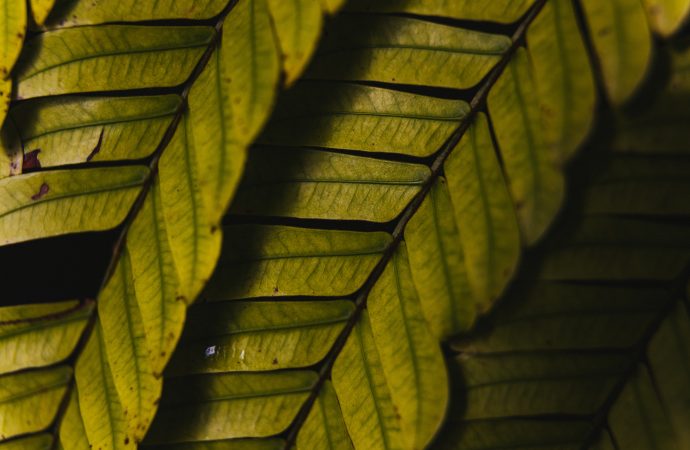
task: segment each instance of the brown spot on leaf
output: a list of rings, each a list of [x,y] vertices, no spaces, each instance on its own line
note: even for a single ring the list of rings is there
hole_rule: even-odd
[[[277,357],[276,359],[275,357],[272,361],[273,366],[274,365],[277,365],[278,363]]]
[[[102,144],[104,132],[104,128],[102,128],[99,137],[98,141],[96,145],[89,155],[87,156],[86,161],[89,162],[92,160],[95,155],[99,153]]]
[[[24,172],[28,171],[32,169],[37,169],[41,168],[40,159],[39,161],[38,155],[41,151],[39,148],[24,154],[23,158],[22,167],[22,171]]]
[[[130,437],[125,437],[124,442],[125,445],[128,445],[130,441],[129,438]]]
[[[30,198],[35,201],[40,199],[47,194],[49,190],[49,186],[47,183],[43,183],[40,187],[38,193],[35,194]]]
[[[598,35],[602,37],[607,35],[611,33],[612,32],[612,28],[609,26],[605,26],[607,27],[602,28],[598,31]]]

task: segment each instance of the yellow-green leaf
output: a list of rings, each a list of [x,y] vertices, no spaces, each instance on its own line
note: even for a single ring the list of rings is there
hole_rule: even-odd
[[[444,165],[452,207],[450,211],[455,215],[461,246],[464,253],[468,280],[474,299],[474,309],[481,313],[487,311],[492,301],[498,298],[516,268],[520,250],[519,235],[515,213],[507,186],[506,176],[502,172],[491,137],[486,117],[481,113],[462,139],[454,153],[449,158]]]
[[[176,95],[158,96],[104,97],[54,97],[24,102],[11,109],[11,119],[18,127],[26,153],[37,152],[35,156],[42,167],[56,166],[93,161],[133,160],[145,157],[153,153],[181,103],[180,97]]]
[[[546,144],[541,124],[539,105],[529,95],[537,90],[526,51],[520,49],[495,85],[488,97],[489,112],[492,119],[498,146],[503,162],[513,200],[515,204],[521,231],[526,243],[531,244],[539,239],[553,219],[562,201],[564,186],[562,174],[556,169],[552,154]]]
[[[528,30],[527,38],[531,62],[534,68],[534,75],[540,106],[544,142],[551,153],[554,161],[563,162],[570,158],[588,134],[593,122],[596,97],[594,78],[589,62],[589,57],[579,30],[572,2],[565,0],[554,0],[547,3]]]
[[[4,439],[16,436],[40,431],[50,425],[64,395],[72,375],[72,369],[65,365],[33,371],[19,372],[14,374],[0,375],[0,436]]]
[[[0,126],[2,125],[6,117],[10,102],[12,87],[12,80],[9,78],[5,79],[0,79]]]
[[[304,76],[308,79],[343,80],[360,80],[466,89],[476,85],[501,58],[510,45],[510,39],[504,36],[478,32],[409,18],[382,16],[343,15],[333,23],[317,51],[317,56]],[[423,61],[422,65],[409,64],[415,61]],[[354,29],[361,31],[353,34]]]
[[[353,450],[353,446],[347,433],[338,401],[333,387],[331,382],[326,381],[322,389],[316,402],[298,435],[296,443],[296,448],[302,450],[313,449],[317,448],[327,450]]]
[[[152,27],[129,25],[107,25],[109,26],[79,27],[41,33],[26,43],[23,57],[17,68],[17,90],[14,95],[18,100],[48,95],[171,86],[175,86],[184,83],[213,37],[215,31],[210,27]]]
[[[60,425],[59,434],[60,445],[63,450],[90,450],[90,446],[86,434],[80,410],[78,395],[76,386],[74,386],[69,398],[65,413],[65,417]]]
[[[223,40],[220,51],[222,81],[226,86],[229,99],[225,104],[231,107],[232,114],[228,114],[233,135],[245,145],[250,143],[255,137],[268,117],[268,113],[274,101],[275,92],[279,79],[279,59],[268,11],[267,0],[240,1],[224,25]]]
[[[91,446],[108,450],[135,448],[136,444],[129,434],[127,420],[114,383],[111,367],[109,363],[100,326],[96,325],[92,331],[76,365],[75,376],[79,402],[79,408],[88,440]]]
[[[293,1],[273,0],[268,0],[269,9],[280,44],[283,70],[285,75],[285,84],[290,85],[294,83],[304,69],[317,43],[317,38],[320,33],[322,25],[322,13],[321,6],[318,0],[297,0]]]
[[[148,174],[148,170],[140,165],[118,168],[98,168],[75,171],[61,170],[32,173],[0,180],[0,241],[4,244],[43,237],[82,231],[102,230],[115,227],[123,220],[135,198],[139,188]]]
[[[243,180],[233,202],[231,212],[249,215],[284,216],[301,218],[344,219],[386,222],[395,218],[409,201],[418,193],[429,174],[428,168],[422,165],[385,161],[329,152],[286,148],[264,148],[254,150],[247,164]]]
[[[27,15],[26,2],[15,0],[3,0],[0,4],[0,10],[4,11],[0,18],[0,82],[5,83],[8,78],[21,50],[26,30]]]
[[[589,0],[583,0],[582,5],[586,14],[586,18],[595,49],[602,69],[606,90],[611,101],[616,105],[623,103],[636,91],[647,72],[650,63],[652,47],[651,37],[641,0],[613,0],[609,1]]]
[[[160,375],[171,354],[183,327],[186,305],[183,297],[177,295],[179,282],[171,248],[161,203],[160,192],[155,185],[133,223],[126,248],[131,264],[131,275],[124,271],[123,276],[132,276],[136,298],[141,316],[148,345],[148,352],[154,374]]]
[[[685,23],[690,13],[690,2],[687,0],[643,0],[649,21],[653,30],[662,36],[667,37],[677,32],[680,27]]]
[[[405,236],[412,274],[417,290],[423,312],[433,333],[439,338],[449,337],[461,330],[469,329],[477,316],[477,311],[472,301],[473,296],[469,283],[464,251],[460,243],[457,223],[452,213],[453,209],[445,178],[440,178],[431,189],[429,194],[410,221],[405,231]]]
[[[33,17],[35,23],[40,26],[43,25],[57,0],[30,0],[31,10]]]
[[[53,444],[53,437],[49,434],[46,433],[22,438],[5,443],[0,443],[0,450],[50,450]]]
[[[148,351],[145,329],[138,303],[132,276],[130,257],[126,250],[120,260],[115,272],[101,293],[98,300],[99,316],[106,354],[110,362],[114,385],[128,425],[128,435],[133,437],[137,442],[142,440],[155,413],[155,403],[160,397],[162,386],[161,379],[154,376],[151,356]]]
[[[323,359],[354,310],[351,302],[339,300],[321,302],[264,302],[258,303],[238,301],[205,304],[190,310],[189,320],[166,374],[172,376],[213,372],[274,370],[284,368],[307,367]]]
[[[219,14],[227,4],[227,0],[167,0],[150,2],[135,0],[93,0],[89,1],[78,1],[58,2],[55,13],[48,26],[55,27],[71,27],[83,25],[118,22],[133,22],[151,20],[182,19],[210,19]]]
[[[412,279],[404,244],[398,250],[371,292],[368,302],[369,319],[376,348],[390,393],[391,399],[400,427],[404,448],[422,448],[432,439],[442,422],[448,402],[448,385],[445,366],[439,343],[430,331],[423,314]],[[338,381],[336,389],[342,382]]]
[[[468,112],[468,104],[464,101],[442,99],[375,87],[343,83],[309,83],[299,84],[284,95],[265,131],[259,139],[260,143],[279,145],[320,147],[403,154],[417,156],[428,156],[437,151],[447,137]]]
[[[6,373],[25,368],[46,366],[66,359],[75,347],[88,318],[92,312],[93,304],[85,302],[69,301],[56,303],[13,306],[0,308],[0,373]]]
[[[202,299],[214,301],[264,296],[325,295],[330,296],[344,296],[352,293],[361,285],[380,258],[390,239],[387,234],[344,231],[312,230],[279,226],[261,226],[257,227],[229,226],[223,229],[227,238],[223,245],[224,249],[231,249],[221,256],[218,264],[220,268],[233,268],[226,273],[217,270],[217,277],[210,281],[207,291],[202,295]],[[342,277],[341,273],[347,273],[348,277]]]
[[[332,380],[334,389],[339,399],[344,421],[355,448],[380,449],[392,449],[403,448],[403,438],[391,395],[391,391],[386,381],[378,351],[375,345],[371,327],[367,314],[363,313],[362,317],[349,337],[333,368]]]
[[[192,136],[192,123],[185,118],[179,126],[176,134],[159,163],[160,200],[165,222],[166,232],[176,238],[168,240],[177,271],[180,300],[191,302],[198,294],[210,276],[220,251],[221,237],[217,224],[209,220],[212,215],[208,210],[200,186],[200,180],[203,175],[199,173],[197,164],[198,158],[196,144]]]
[[[286,428],[307,396],[310,389],[316,378],[316,373],[309,371],[287,371],[279,373],[218,374],[179,378],[170,381],[168,387],[174,396],[165,398],[147,440],[151,444],[213,440],[247,437],[264,437],[278,434]],[[204,395],[198,396],[200,387]],[[263,414],[257,415],[260,410]]]

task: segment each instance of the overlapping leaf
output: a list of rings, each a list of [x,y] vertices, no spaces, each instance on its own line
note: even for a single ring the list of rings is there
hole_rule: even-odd
[[[7,244],[62,234],[120,228],[120,236],[96,303],[21,306],[0,309],[0,352],[3,356],[0,407],[0,446],[31,446],[116,449],[134,447],[142,440],[155,414],[162,386],[161,374],[183,329],[187,305],[193,301],[211,273],[220,251],[220,220],[239,179],[247,148],[270,113],[282,71],[289,83],[303,70],[320,32],[324,13],[337,10],[338,1],[325,5],[311,0],[289,4],[260,0],[185,2],[124,2],[109,0],[100,2],[61,2],[42,28],[27,42],[13,72],[15,100],[3,129],[0,216],[0,243]],[[32,2],[39,23],[47,17],[48,2]],[[167,19],[191,19],[175,26]],[[8,56],[19,47],[7,45]]]
[[[447,380],[439,340],[469,329],[502,292],[515,271],[521,247],[538,241],[552,220],[564,196],[561,167],[585,139],[591,127],[596,101],[593,70],[586,48],[583,27],[571,2],[385,2],[353,2],[336,20],[301,81],[285,95],[249,159],[248,168],[225,227],[227,239],[218,268],[193,312],[169,373],[170,383],[146,444],[154,448],[204,448],[208,445],[240,445],[244,448],[425,448],[437,434],[448,403]],[[630,97],[645,73],[649,54],[641,64],[629,64],[625,70],[604,70],[609,95],[618,103]],[[450,18],[512,23],[513,36],[472,31]],[[604,22],[618,33],[629,21],[586,8],[586,24]],[[620,49],[594,43],[601,56],[623,61],[632,54],[635,42],[622,41]],[[566,372],[566,365],[544,361],[549,367]],[[352,309],[344,315],[340,305],[350,300]],[[283,311],[298,311],[292,324]],[[320,319],[307,323],[308,313]],[[584,396],[577,408],[587,407]]]
[[[621,116],[612,149],[601,146],[589,164],[595,174],[585,185],[582,204],[567,226],[531,265],[539,269],[526,272],[481,333],[453,343],[456,354],[450,361],[459,383],[465,382],[438,448],[475,449],[547,447],[557,449],[686,449],[690,444],[687,425],[690,414],[689,356],[690,340],[690,307],[687,284],[690,265],[690,210],[686,201],[690,177],[687,141],[664,140],[669,105],[686,104],[690,91],[683,62],[688,53],[672,54],[673,73],[667,89],[645,113]],[[687,107],[673,110],[677,121],[688,117]],[[631,138],[643,135],[648,138],[643,142]]]
[[[3,0],[0,4],[0,8],[3,12],[0,18],[0,126],[4,121],[9,106],[12,90],[12,83],[11,72],[20,53],[27,31],[27,24],[32,21],[39,26],[45,22],[56,0],[31,0],[31,2],[10,0]],[[26,10],[30,5],[30,11]]]

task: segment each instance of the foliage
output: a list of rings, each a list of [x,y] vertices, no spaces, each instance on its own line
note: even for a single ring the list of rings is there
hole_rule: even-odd
[[[687,130],[677,126],[689,115],[688,50],[671,50],[670,59],[672,75],[665,90],[642,112],[628,113],[606,124],[617,132],[609,139],[599,139],[579,172],[585,174],[576,193],[575,206],[556,233],[537,254],[506,295],[504,303],[473,335],[453,340],[450,362],[458,390],[446,427],[437,444],[442,449],[526,448],[573,449],[684,449],[690,447],[687,424],[690,419],[690,368],[687,363],[690,338],[690,304],[688,300],[690,252],[687,194],[690,184]]]
[[[7,401],[12,409],[3,414],[3,439],[51,428],[64,448],[128,448],[141,441],[152,420],[162,386],[161,375],[182,330],[187,305],[192,302],[210,274],[220,251],[219,223],[240,176],[246,150],[269,113],[282,70],[288,83],[301,71],[319,33],[323,10],[334,12],[338,4],[307,1],[286,5],[282,1],[128,2],[109,0],[98,2],[60,2],[44,29],[28,40],[13,73],[15,102],[3,127],[3,178],[0,182],[0,241],[6,244],[67,233],[102,230],[121,225],[112,260],[96,302],[86,300],[47,305],[48,312],[29,306],[7,309],[2,336],[9,367],[3,372],[23,371],[8,375]],[[172,19],[193,19],[188,24],[169,24]],[[45,415],[30,419],[39,404]],[[22,386],[21,400],[12,400]],[[23,353],[42,355],[33,360]]]
[[[304,70],[322,28],[322,14],[340,9],[339,2],[257,0],[185,2],[59,2],[38,33],[28,40],[13,71],[13,102],[3,129],[0,189],[0,240],[6,244],[62,234],[119,228],[121,232],[97,299],[0,308],[0,410],[0,448],[126,448],[138,445],[169,448],[424,448],[432,444],[460,448],[608,445],[606,440],[640,442],[625,426],[636,417],[652,417],[651,439],[668,438],[681,450],[688,440],[677,425],[687,418],[687,397],[678,397],[664,414],[655,393],[657,371],[683,393],[681,346],[667,346],[673,330],[687,331],[687,306],[659,292],[670,279],[686,282],[687,251],[666,249],[684,234],[683,226],[668,227],[658,216],[688,214],[669,194],[686,191],[684,167],[684,149],[641,144],[655,134],[654,120],[642,115],[622,120],[619,150],[673,152],[667,159],[614,157],[583,202],[586,213],[569,246],[551,248],[533,283],[520,280],[499,309],[474,330],[516,274],[522,248],[538,243],[561,207],[564,195],[563,168],[591,132],[598,100],[618,107],[630,101],[652,66],[653,38],[673,36],[690,8],[687,0],[497,0],[488,2],[425,0],[350,1],[328,26],[312,62]],[[669,94],[658,107],[676,121],[686,109]],[[630,279],[659,283],[651,291],[627,292]],[[261,135],[281,81],[286,90]],[[679,68],[672,88],[688,93]],[[653,371],[638,364],[648,351]],[[448,428],[435,440],[450,406]],[[646,350],[650,338],[667,352]],[[186,307],[202,292],[184,325]],[[636,187],[640,179],[663,188]],[[666,390],[658,395],[666,408],[670,400]],[[456,392],[450,396],[447,363]],[[245,149],[254,144],[245,165]]]

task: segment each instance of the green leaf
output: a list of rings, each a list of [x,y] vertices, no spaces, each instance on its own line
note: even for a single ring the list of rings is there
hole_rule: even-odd
[[[4,439],[43,430],[50,425],[66,390],[73,371],[67,366],[62,365],[50,368],[4,375],[0,376],[0,436]]]
[[[536,85],[524,50],[519,50],[489,95],[488,106],[494,124],[497,143],[501,151],[505,171],[512,197],[516,205],[516,211],[522,233],[527,243],[534,243],[543,234],[558,210],[563,198],[564,183],[563,178],[553,163],[553,157],[546,144],[544,135],[541,131],[539,104],[528,100],[529,92],[536,90]]]
[[[56,2],[56,0],[31,0],[30,4],[33,17],[35,23],[40,26],[43,25]]]
[[[690,13],[690,3],[686,0],[644,0],[644,4],[646,9],[647,15],[653,29],[661,35],[666,37],[675,33],[684,23]]]
[[[297,448],[320,448],[332,450],[343,449],[341,450],[354,449],[348,436],[334,389],[331,382],[326,381],[323,388],[302,429],[298,435],[296,444]]]
[[[138,191],[148,174],[148,169],[142,166],[130,166],[122,168],[92,168],[74,171],[60,170],[25,174],[15,177],[0,179],[0,190],[3,194],[0,203],[0,242],[6,244],[73,232],[100,230],[113,228],[123,220],[136,197]]]
[[[134,22],[147,20],[186,19],[199,20],[212,18],[220,14],[227,4],[226,0],[169,0],[154,2],[141,2],[134,0],[123,1],[117,0],[99,0],[90,2],[86,1],[59,2],[54,15],[48,25],[50,27],[70,27],[115,22]]]
[[[423,156],[430,156],[443,144],[444,140],[468,113],[468,104],[463,101],[442,99],[375,87],[343,83],[308,82],[299,84],[284,95],[264,133],[258,138],[259,143],[273,145],[319,147]]]
[[[398,417],[391,396],[390,388],[387,383],[377,348],[375,344],[368,315],[364,314],[349,337],[332,369],[332,380],[334,389],[340,400],[341,412],[353,444],[357,448],[403,448],[403,438]]]
[[[9,106],[11,94],[12,84],[11,79],[0,80],[0,124],[4,122]],[[2,156],[6,156],[3,154],[6,152],[3,152]]]
[[[183,378],[171,380],[168,385],[174,396],[165,398],[162,403],[154,425],[148,437],[150,443],[154,444],[211,440],[244,436],[248,428],[254,436],[272,436],[288,425],[307,396],[316,378],[316,374],[309,371],[288,371],[274,374],[253,373],[201,375],[190,378]],[[157,423],[166,423],[173,426],[158,427]],[[198,396],[200,389],[203,389],[203,395]],[[260,416],[255,414],[261,410]]]
[[[70,372],[57,399],[41,397],[32,404],[43,413],[25,430],[23,416],[0,414],[13,434],[52,432],[51,445],[67,449],[136,447],[146,434],[156,412],[162,389],[162,374],[182,332],[187,307],[197,296],[213,271],[221,246],[220,222],[239,181],[246,151],[267,119],[281,82],[281,68],[295,78],[301,73],[312,52],[321,29],[322,4],[315,0],[303,3],[315,25],[295,42],[285,30],[303,30],[295,18],[283,17],[280,32],[271,25],[279,6],[270,11],[266,0],[157,2],[81,1],[61,2],[24,48],[12,80],[16,88],[2,135],[0,223],[0,243],[6,244],[72,233],[118,229],[119,236],[95,303],[89,299],[78,303],[0,308],[0,355],[7,355],[0,367],[0,376],[12,377],[60,367]],[[37,26],[47,17],[49,5],[32,2]],[[338,322],[325,335],[317,328],[312,339],[337,335]],[[331,13],[339,6],[334,2],[323,6]],[[0,433],[0,446],[10,436]],[[342,305],[334,312],[342,317]]]
[[[175,86],[184,82],[213,38],[214,30],[209,27],[152,27],[128,25],[105,25],[107,26],[69,28],[41,34],[28,41],[24,50],[27,56],[19,64],[17,70],[17,89],[14,98],[23,99],[49,95]]]
[[[44,99],[19,104],[11,110],[11,119],[17,126],[26,153],[39,151],[35,155],[42,168],[94,161],[113,161],[129,159],[133,160],[147,157],[153,153],[181,104],[181,97],[174,95],[158,96],[104,97],[61,97]]]
[[[105,343],[100,326],[96,325],[90,335],[82,353],[76,365],[75,376],[79,402],[79,406],[86,436],[90,445],[102,448],[121,449],[135,447],[134,440],[130,438],[127,427],[128,423],[123,406],[119,400],[105,347]]]
[[[12,306],[0,309],[0,373],[6,373],[25,368],[46,366],[63,360],[68,357],[77,342],[92,311],[93,307],[92,303],[69,301],[49,304]],[[32,351],[36,347],[40,352]]]
[[[421,448],[431,441],[444,416],[448,395],[445,367],[439,344],[430,331],[422,313],[411,275],[405,247],[401,246],[371,292],[367,303],[373,336],[387,383],[391,393],[391,398],[400,426],[404,448]],[[335,386],[337,392],[339,382]],[[334,382],[339,378],[334,376]]]
[[[278,376],[313,377],[296,408],[292,392],[271,392],[269,398],[289,406],[289,420],[281,410],[273,429],[256,428],[268,415],[258,411],[250,422],[245,403],[221,412],[224,419],[240,413],[242,418],[228,424],[206,412],[195,423],[187,410],[169,408],[156,421],[146,445],[218,441],[228,444],[267,437],[285,439],[285,448],[426,448],[434,443],[451,396],[439,341],[472,329],[505,290],[518,265],[522,248],[540,240],[560,209],[564,193],[563,166],[590,134],[596,105],[595,71],[586,44],[592,40],[571,2],[497,2],[487,5],[462,3],[389,1],[346,6],[352,13],[336,17],[302,80],[283,96],[252,152],[225,227],[219,266],[201,296],[202,304],[192,307],[186,335],[167,376],[178,385],[163,394],[173,405],[184,395],[193,411],[201,411],[209,398],[200,377]],[[596,285],[600,273],[609,282],[622,281],[625,271],[648,259],[650,282],[681,267],[683,250],[629,252],[583,243],[582,248],[568,249],[543,264],[544,289],[534,302],[542,308],[532,317],[506,321],[505,332],[455,345],[469,356],[491,348],[491,360],[473,365],[469,411],[475,441],[463,448],[503,448],[512,446],[510,438],[492,433],[493,419],[500,423],[527,407],[529,414],[504,428],[521,436],[516,448],[539,444],[550,448],[579,448],[580,437],[592,427],[580,418],[606,401],[623,358],[602,354],[595,361],[568,354],[552,359],[535,353],[569,351],[579,341],[585,350],[610,342],[614,351],[631,345],[630,337],[649,325],[653,292],[615,291]],[[353,306],[337,332],[315,345],[311,339],[293,345],[292,336],[313,335],[313,325],[302,320],[306,310],[321,314],[317,303],[350,301]],[[529,422],[560,407],[569,420],[539,442],[540,430]],[[268,318],[259,329],[238,330],[233,318],[249,309]],[[480,33],[458,19],[492,21],[494,33]],[[629,324],[606,311],[627,302],[632,308]],[[540,397],[533,394],[540,386],[534,371],[555,378]],[[305,309],[279,321],[275,313],[295,304]],[[547,341],[531,320],[540,320],[555,337]],[[565,280],[596,284],[571,290],[560,287]],[[589,334],[580,332],[589,317],[602,313]],[[267,403],[263,389],[242,400]],[[548,321],[564,307],[569,320]],[[558,396],[575,380],[569,399]],[[168,430],[181,428],[185,432],[170,438]],[[526,385],[512,391],[513,377]],[[615,197],[591,194],[603,203]],[[636,85],[620,96],[629,99]],[[582,296],[598,288],[599,296]],[[289,342],[282,352],[279,339]],[[509,28],[497,24],[518,21]]]
[[[311,54],[315,49],[322,25],[322,4],[309,0],[300,0],[289,2],[278,0],[268,0],[269,9],[280,44],[287,86],[293,84],[304,69]]]
[[[227,240],[223,245],[225,250],[218,263],[219,268],[229,271],[225,278],[215,275],[201,299],[208,301],[218,301],[256,297],[309,295],[345,296],[352,293],[361,285],[380,258],[390,239],[385,233],[366,233],[346,231],[312,230],[289,227],[274,227],[266,226],[250,227],[238,225],[224,228]],[[347,278],[338,276],[343,272],[349,274]]]
[[[120,402],[128,416],[128,434],[138,441],[142,440],[148,425],[148,418],[154,415],[156,401],[160,396],[162,385],[154,373],[154,365],[148,349],[157,347],[147,345],[147,338],[152,339],[156,335],[150,331],[157,325],[153,320],[144,324],[143,319],[145,308],[140,311],[137,301],[136,284],[132,282],[131,256],[126,252],[122,257],[111,281],[102,292],[98,303],[105,353],[108,357],[114,385]],[[123,327],[127,332],[122,333]]]
[[[597,145],[584,166],[591,174],[575,193],[583,202],[574,206],[566,226],[557,228],[555,236],[528,262],[529,268],[480,331],[454,340],[450,359],[458,396],[453,399],[449,419],[439,439],[438,448],[448,449],[531,448],[563,448],[612,449],[616,448],[681,449],[690,445],[686,424],[690,415],[690,396],[688,354],[690,346],[690,321],[687,284],[690,250],[686,207],[675,199],[688,185],[687,144],[666,147],[662,139],[657,149],[632,155],[621,152],[615,138],[612,146]],[[642,113],[617,117],[622,137],[639,134],[638,125],[643,122],[652,135],[660,135],[669,126],[662,118],[669,112],[653,107]],[[656,103],[689,91],[671,81]]]
[[[175,354],[165,374],[173,376],[200,373],[213,373],[234,370],[258,371],[294,367],[307,367],[316,363],[325,357],[328,350],[342,330],[353,310],[352,303],[342,300],[311,302],[270,302],[258,303],[238,301],[229,306],[219,303],[206,304],[190,311],[190,323],[185,329]]]
[[[26,235],[7,232],[11,242],[67,233],[121,228],[96,304],[67,364],[36,369],[76,366],[76,382],[69,377],[58,407],[49,422],[18,434],[57,430],[62,447],[83,448],[84,444],[111,449],[137,446],[153,419],[164,373],[169,379],[147,445],[178,448],[327,446],[365,448],[425,448],[436,438],[450,398],[440,339],[471,329],[504,291],[520,258],[520,246],[538,242],[558,211],[563,193],[562,166],[588,135],[596,101],[593,71],[584,42],[593,40],[595,51],[626,66],[622,73],[603,65],[605,83],[616,104],[636,93],[652,52],[634,55],[625,41],[620,47],[595,34],[600,28],[635,29],[650,42],[642,4],[628,17],[584,8],[591,35],[567,0],[467,3],[389,1],[357,6],[333,21],[303,80],[282,98],[271,121],[268,117],[281,82],[294,83],[314,49],[323,11],[332,12],[340,2],[327,0],[286,4],[267,0],[229,2],[150,2],[138,8],[131,2],[64,2],[26,47],[13,80],[17,87],[8,122],[2,185],[10,202],[9,213]],[[626,273],[663,283],[682,264],[683,250],[652,249],[636,252],[596,246],[596,241],[565,250],[544,265],[545,281],[621,281]],[[578,397],[562,403],[568,414],[586,414],[597,400],[585,395],[606,384],[611,357],[593,368],[572,357],[572,372],[545,358],[534,365],[557,378],[584,377]],[[137,171],[141,178],[113,217],[83,201],[89,183],[108,183]],[[544,342],[526,325],[523,343],[506,333],[498,343],[563,349],[575,339],[561,320],[550,325],[563,332],[562,341]],[[53,210],[42,206],[55,197],[48,178],[60,185],[92,175]],[[509,401],[473,406],[478,421],[519,410]],[[559,380],[548,394],[529,405],[534,415],[549,414],[565,381]],[[592,210],[603,211],[630,183],[603,185]],[[182,330],[188,305],[203,291],[204,304],[191,309],[191,321],[173,365],[164,372]],[[262,145],[252,153],[230,217],[222,217],[242,175],[247,147],[256,140]],[[647,203],[645,208],[661,215],[681,211],[679,203]],[[528,374],[520,358],[497,364],[499,372]],[[17,129],[24,150],[21,171],[11,150],[13,127]],[[649,306],[635,311],[632,329],[645,328]],[[620,212],[639,212],[628,199],[619,203]],[[492,23],[491,33],[475,31],[477,21]],[[45,231],[27,226],[38,213]],[[668,179],[662,193],[684,185]],[[601,297],[586,306],[600,313]],[[608,228],[601,224],[587,229],[592,234]],[[221,251],[219,269],[206,286]],[[640,230],[621,226],[630,236]]]
[[[304,78],[374,81],[456,88],[469,88],[477,84],[490,68],[494,66],[510,46],[510,39],[505,36],[477,32],[449,26],[444,26],[424,21],[399,17],[344,15],[331,27],[320,46],[316,56]],[[408,63],[412,60],[424,60],[424,65],[419,68]],[[358,33],[352,33],[353,29],[362,30]]]
[[[83,450],[90,449],[89,442],[85,431],[80,409],[78,397],[75,388],[70,394],[65,412],[65,416],[60,425],[59,432],[59,442],[62,449],[67,450]]]
[[[631,96],[639,86],[648,70],[652,48],[651,34],[648,28],[645,13],[642,2],[635,0],[613,0],[609,2],[603,2],[595,0],[583,0],[582,4],[591,34],[595,50],[599,57],[606,89],[610,100],[617,105],[622,103]]]
[[[21,50],[26,30],[26,2],[22,1],[7,0],[3,0],[0,8],[3,12],[0,22],[0,79],[7,80]]]
[[[596,91],[594,85],[594,79],[583,40],[574,38],[578,33],[578,24],[571,2],[552,1],[547,3],[528,31],[527,37],[537,94],[539,98],[544,143],[555,160],[562,162],[568,159],[578,148],[588,134],[593,122]]]
[[[52,442],[52,437],[48,434],[41,434],[39,435],[22,438],[2,444],[0,444],[0,449],[5,450],[47,450],[51,448]]]
[[[244,175],[245,182],[241,184],[230,211],[237,214],[271,216],[286,216],[302,218],[346,219],[385,222],[392,220],[421,189],[423,183],[430,173],[424,165],[393,162],[304,149],[274,148],[256,149],[248,161]]]

